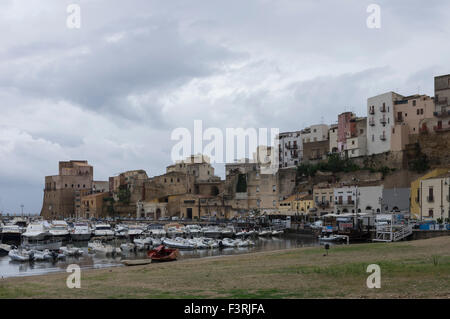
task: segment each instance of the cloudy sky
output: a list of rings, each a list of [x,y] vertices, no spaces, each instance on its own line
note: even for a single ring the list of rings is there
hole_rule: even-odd
[[[171,149],[176,142],[170,140],[171,132],[179,126],[192,130],[194,119],[203,120],[203,127],[278,128],[282,131],[296,130],[312,124],[336,122],[338,113],[351,110],[364,117],[367,97],[392,90],[405,95],[420,93],[433,94],[433,76],[450,73],[450,3],[446,1],[399,0],[395,1],[327,0],[157,0],[1,0],[0,9],[0,211],[7,213],[20,212],[20,204],[24,204],[26,213],[37,213],[41,210],[44,176],[57,174],[58,160],[86,159],[94,165],[95,179],[102,180],[125,170],[144,169],[151,175],[161,174],[171,161]],[[67,5],[77,3],[81,9],[81,29],[67,29]],[[381,29],[367,28],[367,7],[374,2],[381,7]],[[219,175],[223,173],[223,166],[217,165]]]

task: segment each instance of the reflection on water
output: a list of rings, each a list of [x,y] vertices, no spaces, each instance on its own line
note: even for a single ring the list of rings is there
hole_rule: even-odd
[[[8,256],[0,257],[0,274],[2,277],[25,276],[43,274],[53,272],[65,272],[68,265],[73,264],[77,264],[84,269],[100,268],[116,266],[122,266],[121,260],[126,259],[137,259],[146,258],[146,252],[133,252],[123,253],[122,256],[110,257],[88,253],[87,242],[73,244],[81,248],[86,252],[83,256],[77,257],[68,257],[64,260],[53,262],[48,261],[44,262],[27,262],[23,263],[11,261]],[[256,245],[251,247],[216,249],[192,250],[180,250],[180,259],[208,257],[224,255],[233,255],[254,252],[277,250],[319,245],[319,243],[315,238],[311,237],[300,236],[295,234],[287,234],[282,237],[276,237],[258,238],[254,239]],[[116,241],[114,245],[118,246],[125,241]]]

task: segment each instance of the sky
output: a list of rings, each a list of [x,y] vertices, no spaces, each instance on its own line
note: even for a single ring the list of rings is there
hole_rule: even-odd
[[[94,167],[95,180],[104,180],[121,172],[134,169],[145,169],[149,176],[161,175],[172,161],[171,151],[176,142],[170,137],[175,128],[193,129],[194,120],[203,120],[203,128],[278,128],[281,132],[301,129],[313,124],[336,122],[338,113],[351,111],[365,117],[367,97],[391,91],[406,95],[421,93],[433,96],[433,76],[450,73],[450,1],[399,0],[395,1],[333,0],[191,0],[69,0],[1,0],[0,9],[0,213],[19,213],[23,203],[25,213],[40,213],[45,176],[58,174],[58,160],[87,159]],[[367,7],[372,4],[380,5],[380,28],[369,28]],[[66,10],[71,3],[80,7],[80,28],[69,28],[66,22],[73,12]],[[216,173],[223,177],[223,165],[216,164]]]

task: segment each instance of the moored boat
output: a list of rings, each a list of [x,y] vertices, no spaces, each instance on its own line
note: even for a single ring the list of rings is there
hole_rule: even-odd
[[[152,261],[159,262],[163,262],[174,261],[178,258],[179,252],[179,250],[177,249],[166,248],[164,245],[160,245],[155,249],[148,252],[148,256]]]

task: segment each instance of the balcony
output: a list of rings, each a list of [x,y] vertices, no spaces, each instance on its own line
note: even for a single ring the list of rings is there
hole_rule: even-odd
[[[449,127],[435,126],[433,128],[434,131],[440,133],[438,132],[443,132],[450,131],[450,125]]]
[[[386,111],[386,107],[385,106],[381,106],[380,108],[380,112],[385,113]]]
[[[369,125],[371,126],[375,126],[375,121],[372,117],[369,121]]]
[[[369,114],[374,115],[375,114],[375,110],[372,106],[370,109],[369,107]]]
[[[385,141],[387,140],[385,139],[387,139],[385,134],[381,134],[383,135],[380,135],[380,140]]]
[[[318,201],[317,203],[316,201],[316,206],[318,206],[318,207],[323,209],[324,208],[328,208],[329,206],[329,201]]]
[[[436,117],[446,117],[450,116],[450,110],[443,110],[439,112],[433,112],[433,115]]]
[[[434,196],[427,196],[427,202],[432,203],[434,202]]]
[[[403,123],[404,120],[403,117],[397,117],[395,120],[396,123]]]
[[[436,105],[448,105],[448,101],[447,97],[444,98],[436,99],[435,102]]]
[[[380,119],[380,123],[384,125],[387,123],[387,119],[384,117]]]
[[[296,144],[292,145],[287,144],[286,147],[287,149],[294,150],[298,149],[298,146]]]

